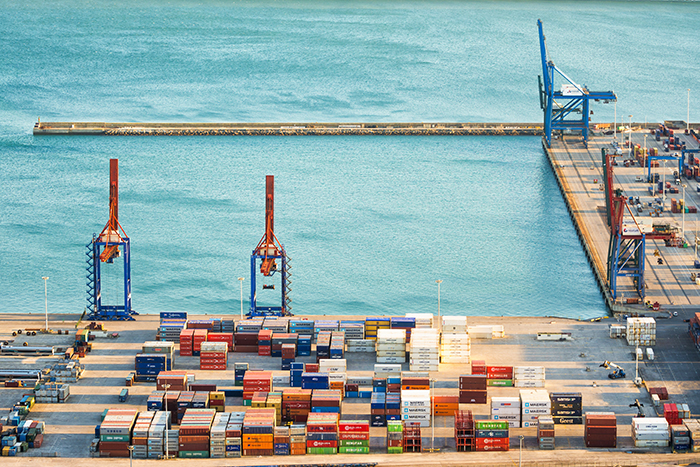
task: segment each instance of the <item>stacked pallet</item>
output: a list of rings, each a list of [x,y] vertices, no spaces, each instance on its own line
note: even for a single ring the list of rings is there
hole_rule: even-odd
[[[487,386],[506,387],[513,387],[513,366],[487,366]]]
[[[431,419],[431,399],[429,390],[401,390],[401,419],[407,423],[416,423],[422,427],[429,427]]]
[[[377,331],[376,350],[376,361],[379,363],[404,363],[406,360],[406,333],[404,329],[380,329]]]
[[[521,389],[519,393],[521,410],[521,427],[530,427],[537,426],[539,417],[550,417],[552,414],[552,401],[547,391],[539,389]]]
[[[552,403],[551,408],[551,414],[556,424],[577,424],[579,425],[583,423],[582,404],[582,397],[581,393],[551,393],[550,398]]]
[[[364,339],[364,328],[365,322],[362,320],[342,320],[339,324],[339,330],[345,333],[346,339],[360,340]]]
[[[474,421],[472,411],[468,410],[466,411],[457,411],[454,415],[454,425],[455,445],[457,452],[468,452],[475,451],[475,438]]]
[[[439,365],[439,332],[435,329],[421,328],[417,328],[413,331],[410,346],[410,371],[438,371]]]
[[[421,427],[419,423],[409,422],[404,422],[403,439],[403,452],[418,453],[422,452],[422,440]]]
[[[234,412],[229,415],[229,420],[226,427],[225,440],[226,458],[237,458],[241,457],[242,451],[241,452],[242,440],[241,442],[243,424],[245,413],[243,412]]]
[[[521,401],[519,397],[514,397],[491,397],[491,419],[496,420],[504,421],[508,422],[509,428],[519,428],[521,424]]]
[[[459,411],[459,397],[451,395],[436,395],[432,397],[433,402],[432,405],[432,410],[433,416],[454,416],[454,412]]]
[[[684,424],[678,425],[670,425],[671,439],[671,447],[674,452],[688,452],[691,448],[691,443],[690,432]]]
[[[387,450],[389,454],[399,454],[403,453],[403,422],[399,420],[394,420],[390,421],[387,421]]]
[[[545,368],[542,366],[513,366],[513,386],[520,388],[543,388],[545,380]]]
[[[510,443],[508,423],[506,421],[486,420],[475,420],[475,445],[476,451],[508,451]]]
[[[459,402],[465,404],[487,404],[487,380],[486,375],[471,374],[473,375],[460,375],[459,380]]]
[[[415,324],[415,328],[433,328],[433,315],[430,313],[406,313],[404,317],[414,319]]]
[[[328,374],[329,389],[344,391],[344,387],[347,380],[347,359],[319,359],[319,372]]]
[[[251,400],[254,393],[257,392],[270,392],[272,389],[272,372],[268,371],[246,371],[243,381],[243,393],[244,405],[246,400]]]
[[[275,410],[266,408],[251,408],[246,411],[243,423],[242,442],[242,456],[269,456],[274,455],[274,441],[275,415]]]
[[[147,443],[148,447],[148,458],[157,459],[162,457],[165,451],[165,432],[170,429],[170,413],[161,411],[154,412],[154,416],[150,424],[148,431],[148,439]]]
[[[690,438],[690,450],[693,452],[700,452],[700,420],[694,419],[684,419],[684,424],[688,430]]]
[[[656,324],[655,319],[650,317],[646,318],[628,317],[627,320],[626,338],[629,345],[644,346],[654,346],[656,343]]]
[[[549,416],[542,415],[538,419],[538,445],[540,450],[553,450],[555,447],[555,425],[553,419]]]
[[[169,371],[173,369],[174,361],[174,350],[175,346],[173,342],[169,342],[147,341],[142,346],[142,354],[162,354],[166,355],[166,370]]]
[[[299,423],[306,422],[308,415],[311,410],[312,389],[292,388],[284,388],[282,395],[282,417],[284,421]]]
[[[273,439],[274,449],[274,455],[290,455],[290,441],[289,426],[276,426],[273,433],[274,437]]]
[[[202,342],[200,345],[200,370],[227,370],[227,359],[228,345],[224,342]]]
[[[257,351],[258,355],[263,356],[272,356],[272,341],[273,331],[265,329],[261,329],[257,335]]]
[[[149,444],[149,428],[156,412],[140,412],[137,417],[132,433],[131,443],[133,447],[132,456],[134,458],[139,458],[143,459],[148,458]]]
[[[443,331],[440,344],[440,362],[448,364],[466,364],[470,362],[471,345],[471,341],[467,333],[446,333]]]
[[[302,455],[306,454],[306,429],[305,425],[301,424],[293,424],[289,427],[290,445],[290,455]]]
[[[227,345],[227,352],[233,352],[234,348],[234,334],[231,332],[211,332],[207,334],[207,342],[225,342]]]
[[[585,442],[587,447],[615,448],[617,445],[617,420],[614,412],[589,412],[585,414],[584,432],[585,430]]]
[[[365,334],[364,339],[376,341],[379,329],[391,329],[391,319],[387,317],[369,317],[365,319],[364,330]]]
[[[391,317],[390,322],[390,329],[401,329],[405,330],[406,334],[406,341],[410,343],[410,338],[412,330],[416,327],[415,318],[405,317]]]
[[[131,444],[131,433],[137,418],[138,411],[130,409],[109,409],[106,414],[100,426],[99,432],[100,436],[100,442],[99,447],[100,457],[129,457],[129,450],[128,448]]]
[[[344,454],[369,454],[370,423],[366,420],[340,420],[338,424],[338,452]]]
[[[657,417],[652,417],[636,418],[632,418],[632,436],[636,447],[668,447],[670,439],[669,424],[665,418]]]
[[[312,413],[309,414],[306,426],[306,432],[307,454],[337,454],[338,438],[338,431],[339,413]]]

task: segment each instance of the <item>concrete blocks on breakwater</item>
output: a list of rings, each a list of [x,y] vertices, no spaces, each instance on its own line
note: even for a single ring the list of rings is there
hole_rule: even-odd
[[[39,120],[34,126],[33,135],[95,135],[118,136],[313,136],[332,135],[433,136],[457,136],[480,135],[505,136],[540,136],[544,133],[542,124],[532,123],[127,123],[105,122],[43,122]]]

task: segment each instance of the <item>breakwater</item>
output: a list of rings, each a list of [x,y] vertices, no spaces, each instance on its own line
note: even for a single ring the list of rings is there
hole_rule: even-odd
[[[38,122],[33,127],[33,135],[95,135],[118,136],[294,136],[351,135],[443,136],[466,136],[470,135],[503,136],[540,136],[544,133],[542,124],[534,123],[128,123],[106,122]]]

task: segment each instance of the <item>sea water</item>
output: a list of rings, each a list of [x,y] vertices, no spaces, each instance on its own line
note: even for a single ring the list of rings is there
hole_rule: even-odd
[[[595,122],[633,114],[635,120],[686,119],[687,91],[696,82],[697,2],[213,2],[57,2],[38,4],[0,1],[0,34],[4,39],[0,80],[0,312],[43,312],[43,276],[48,276],[49,312],[80,312],[85,306],[85,246],[108,220],[108,158],[120,158],[120,220],[132,242],[133,307],[144,314],[173,309],[212,314],[239,313],[239,277],[243,277],[245,309],[250,296],[250,254],[264,232],[264,175],[276,175],[275,231],[293,261],[293,312],[300,314],[392,314],[437,311],[437,279],[441,279],[442,314],[600,316],[606,309],[537,138],[517,137],[114,137],[32,137],[30,128],[39,116],[44,121],[348,121],[460,121],[533,122],[542,120],[536,80],[541,68],[536,19],[543,19],[551,59],[571,77],[595,90],[615,89],[620,98],[616,106],[593,105]],[[104,265],[103,298],[108,304],[121,301],[120,264]]]

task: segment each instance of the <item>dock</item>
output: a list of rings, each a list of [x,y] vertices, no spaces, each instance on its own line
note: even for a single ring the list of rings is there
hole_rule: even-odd
[[[635,448],[631,436],[631,421],[638,411],[628,405],[639,399],[647,416],[656,416],[647,387],[666,386],[671,402],[688,404],[693,415],[700,412],[700,359],[683,320],[691,315],[685,311],[681,316],[658,320],[655,359],[639,361],[639,371],[645,382],[641,388],[633,384],[635,372],[634,349],[623,339],[610,338],[609,325],[619,321],[611,318],[591,322],[549,317],[468,317],[468,325],[503,325],[506,333],[504,338],[472,339],[471,359],[483,359],[490,365],[541,365],[547,369],[545,389],[551,392],[581,392],[585,412],[603,411],[616,413],[618,422],[617,449],[586,449],[581,425],[556,425],[556,450],[543,452],[537,448],[537,427],[510,429],[510,452],[455,452],[452,417],[436,416],[434,434],[430,428],[422,428],[423,446],[435,448],[436,452],[386,454],[386,428],[370,428],[370,455],[244,457],[236,459],[198,459],[197,465],[212,466],[237,465],[245,466],[268,465],[353,464],[375,462],[382,466],[429,465],[475,465],[508,466],[517,465],[519,458],[519,437],[523,435],[522,466],[644,465],[658,462],[689,463],[698,460],[700,454],[671,454],[668,448]],[[130,408],[145,412],[147,396],[155,389],[155,383],[135,383],[126,402],[117,402],[125,378],[134,368],[134,359],[144,341],[154,340],[159,323],[158,315],[140,315],[135,322],[105,322],[110,332],[118,332],[119,338],[95,338],[92,351],[79,361],[87,368],[78,383],[71,383],[71,397],[61,404],[37,404],[27,418],[44,421],[47,427],[43,446],[13,458],[2,458],[3,466],[26,465],[29,456],[41,457],[41,465],[66,466],[89,462],[105,466],[129,461],[90,457],[89,448],[102,412],[108,408]],[[194,373],[198,383],[216,384],[223,389],[233,386],[233,362],[247,362],[254,368],[273,371],[275,376],[289,375],[280,369],[280,359],[249,353],[233,353],[229,354],[228,371],[199,370],[199,358],[176,356],[174,368]],[[66,345],[74,336],[49,334],[11,336],[12,330],[43,325],[44,314],[27,315],[5,314],[0,322],[0,341],[15,339],[14,345]],[[469,364],[441,364],[438,372],[432,372],[435,395],[453,395],[457,393],[459,375],[469,373]],[[372,376],[375,353],[347,353],[348,377]],[[342,419],[369,419],[368,399],[345,399],[342,405]],[[40,368],[58,359],[36,356],[21,358],[0,356],[0,368],[19,365]],[[0,409],[4,412],[31,388],[0,388]],[[608,379],[608,370],[598,367],[607,359],[625,367],[627,379]],[[74,329],[78,316],[50,316],[50,329]],[[489,404],[460,404],[460,410],[472,410],[476,419],[490,419]],[[517,396],[519,389],[514,387],[488,387],[489,396]],[[571,338],[563,341],[537,340],[537,333],[571,333]],[[227,396],[226,411],[246,410],[240,398]],[[298,357],[297,361],[316,361],[313,352],[311,357]],[[332,319],[354,319],[358,316],[333,316]],[[308,315],[307,319],[327,319],[331,317]],[[135,458],[134,463],[150,463],[155,462]],[[190,319],[207,319],[213,316],[191,316]]]
[[[610,311],[623,313],[650,312],[643,302],[658,302],[666,313],[682,308],[700,310],[700,286],[691,278],[691,274],[700,270],[693,267],[696,256],[695,242],[700,224],[698,213],[671,213],[671,199],[685,199],[688,206],[700,206],[700,182],[681,176],[678,184],[673,174],[678,171],[678,164],[671,161],[658,161],[661,167],[652,167],[652,174],[659,174],[659,181],[670,183],[670,189],[679,193],[666,193],[665,208],[659,217],[651,217],[652,205],[661,194],[651,195],[649,188],[658,184],[647,183],[648,168],[635,163],[627,167],[624,161],[634,159],[629,154],[629,148],[622,147],[622,155],[617,157],[618,165],[614,166],[614,189],[621,189],[625,197],[639,197],[642,208],[634,211],[636,221],[647,226],[666,224],[677,231],[680,238],[685,240],[685,247],[666,246],[664,240],[646,240],[645,271],[646,295],[643,299],[638,296],[630,278],[620,277],[618,281],[618,297],[614,300],[607,287],[607,264],[610,230],[606,222],[604,176],[601,148],[612,148],[613,134],[599,134],[590,138],[587,149],[577,136],[565,136],[553,140],[551,149],[543,146],[590,264]],[[681,150],[664,152],[663,139],[658,142],[649,130],[659,125],[632,124],[632,145],[638,144],[649,149],[656,148],[661,156],[680,154]],[[674,133],[690,149],[698,149],[698,142],[690,135],[684,134],[685,125]],[[630,132],[617,133],[617,140],[621,143],[630,136]]]
[[[39,120],[33,127],[33,135],[94,135],[117,136],[327,136],[365,135],[400,136],[467,136],[471,135],[498,136],[541,136],[543,132],[543,123],[427,123],[369,123],[365,122],[325,123],[314,122],[298,123],[291,122],[283,123],[142,123],[134,122],[128,123],[106,122],[43,122]]]

